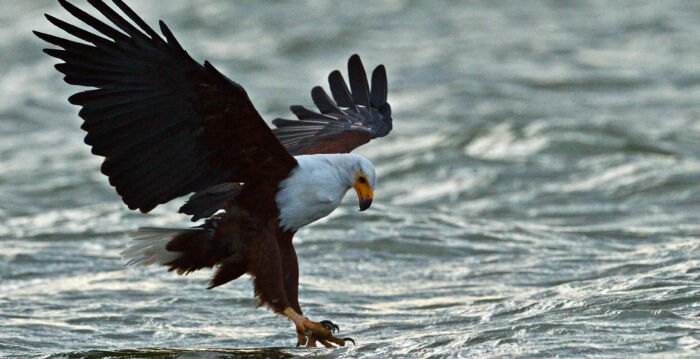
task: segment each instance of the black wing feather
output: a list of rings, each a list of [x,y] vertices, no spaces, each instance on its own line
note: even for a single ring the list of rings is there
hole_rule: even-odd
[[[236,183],[221,183],[197,192],[180,208],[180,212],[194,215],[193,221],[203,218],[210,217],[220,209],[231,207],[233,199],[241,192],[241,186]]]
[[[85,12],[72,4],[64,0],[59,0],[59,2],[67,11],[78,19],[82,21],[104,35],[115,41],[119,41],[126,42],[130,40],[128,36],[116,30],[110,26]]]
[[[389,133],[392,128],[391,108],[387,102],[388,85],[385,67],[381,64],[372,72],[372,87],[370,91],[366,73],[359,56],[355,54],[351,56],[348,62],[348,71],[352,93],[339,70],[330,73],[328,79],[334,102],[321,87],[314,87],[311,94],[313,101],[321,113],[315,112],[301,106],[291,106],[290,109],[299,120],[276,119],[272,122],[276,126],[275,133],[288,151],[295,155],[321,153],[349,152],[373,138],[382,137]]]
[[[387,102],[388,90],[388,84],[386,72],[384,65],[380,65],[375,68],[372,74],[372,78],[371,97],[370,102],[371,106],[375,108],[379,108]]]
[[[51,23],[65,31],[70,34],[82,40],[89,42],[93,44],[102,50],[114,50],[115,44],[109,40],[103,37],[94,34],[70,24],[64,22],[64,21],[47,14],[45,16]],[[35,30],[35,34],[40,35]],[[40,38],[43,36],[39,36]]]
[[[145,42],[153,39],[150,39],[142,32],[135,27],[123,18],[108,6],[101,1],[97,0],[88,0],[89,3],[98,10],[110,21],[131,37],[131,39],[137,40],[141,40]]]
[[[150,36],[152,40],[163,42],[163,39],[144,21],[130,8],[121,0],[112,0],[120,9],[126,15],[144,31]]]
[[[355,104],[368,107],[370,104],[369,100],[370,96],[370,91],[366,73],[359,56],[355,54],[350,57],[348,64],[348,71],[353,100]]]
[[[327,94],[323,88],[319,86],[315,86],[311,92],[312,100],[323,114],[330,113],[337,113],[341,111],[334,102]]]
[[[92,153],[106,157],[101,169],[129,207],[147,212],[156,206],[188,193],[203,190],[221,183],[237,183],[253,181],[260,184],[270,180],[273,185],[285,177],[297,163],[280,143],[255,109],[243,88],[223,75],[209,63],[199,64],[190,57],[163,22],[159,22],[162,38],[121,0],[113,0],[114,4],[131,20],[133,24],[101,0],[88,0],[111,24],[102,21],[64,0],[58,2],[71,14],[97,32],[90,32],[49,15],[47,19],[56,26],[86,43],[82,43],[35,31],[38,37],[62,49],[45,49],[46,54],[65,61],[55,67],[65,75],[65,81],[72,84],[97,88],[72,95],[68,101],[83,107],[79,113],[84,122],[81,128],[87,131],[85,142],[92,146]]]
[[[353,100],[352,96],[342,75],[338,69],[330,73],[328,79],[332,94],[337,104],[340,106],[348,108],[356,108],[356,105]]]

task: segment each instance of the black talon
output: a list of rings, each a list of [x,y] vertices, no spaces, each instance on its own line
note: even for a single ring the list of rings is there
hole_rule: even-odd
[[[355,341],[352,338],[348,337],[347,338],[343,338],[344,341],[348,341],[353,343],[354,347],[356,345]]]
[[[333,333],[335,333],[337,330],[339,333],[339,326],[333,323],[332,321],[328,320],[324,320],[319,323],[323,326],[323,327],[329,330]]]

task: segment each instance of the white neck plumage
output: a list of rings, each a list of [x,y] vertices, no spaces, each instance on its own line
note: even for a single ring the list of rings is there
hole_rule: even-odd
[[[280,183],[280,189],[275,198],[277,206],[280,211],[280,226],[285,230],[295,231],[302,227],[328,215],[339,206],[346,192],[353,187],[359,173],[367,174],[370,186],[374,188],[375,176],[374,167],[366,158],[353,154],[318,154],[310,155],[295,156],[298,165],[285,180]]]

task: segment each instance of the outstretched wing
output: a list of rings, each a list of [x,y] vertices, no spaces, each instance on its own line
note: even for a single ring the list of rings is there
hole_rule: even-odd
[[[134,24],[127,20],[100,0],[87,0],[113,24],[108,25],[64,0],[58,1],[69,13],[97,31],[92,33],[48,15],[48,21],[86,43],[73,41],[36,31],[36,36],[62,49],[46,49],[45,53],[64,61],[55,68],[66,75],[64,80],[70,84],[97,88],[70,96],[69,102],[83,107],[79,114],[84,121],[82,127],[87,133],[85,140],[94,154],[105,157],[101,169],[129,207],[146,213],[160,204],[189,193],[199,191],[224,182],[275,181],[283,179],[296,165],[295,159],[287,152],[255,109],[243,88],[220,73],[209,63],[199,64],[189,56],[161,20],[160,28],[165,40],[120,0],[112,1]]]
[[[312,89],[311,94],[313,100],[321,113],[315,112],[301,106],[292,106],[291,110],[299,120],[277,119],[273,120],[273,124],[277,127],[274,132],[289,152],[295,155],[325,153],[347,153],[377,137],[383,137],[391,131],[392,127],[391,107],[387,101],[388,82],[384,65],[377,66],[372,74],[372,86],[370,91],[366,73],[359,56],[356,54],[351,56],[348,62],[348,71],[351,91],[348,87],[340,71],[336,70],[331,73],[328,79],[334,100],[330,98],[322,87],[318,86]]]

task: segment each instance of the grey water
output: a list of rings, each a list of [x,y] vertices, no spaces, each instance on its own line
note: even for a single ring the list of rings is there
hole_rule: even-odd
[[[319,356],[328,358],[441,357],[630,357],[663,358],[700,358],[700,1],[377,1],[333,2],[320,1],[126,0],[151,24],[164,19],[187,50],[199,61],[207,60],[245,87],[263,118],[290,117],[289,104],[313,105],[308,92],[335,68],[344,70],[348,56],[359,52],[367,68],[386,64],[390,84],[389,99],[394,111],[394,132],[357,150],[375,163],[379,177],[372,209],[359,213],[352,194],[332,216],[297,233],[295,242],[301,265],[300,301],[310,319],[331,319],[358,345],[333,349],[295,349],[296,336],[291,323],[256,305],[250,280],[243,278],[214,290],[205,290],[210,271],[182,277],[158,267],[126,268],[118,257],[128,232],[140,226],[190,226],[189,218],[175,213],[182,200],[160,207],[146,215],[129,211],[99,171],[100,162],[83,143],[77,109],[65,101],[76,89],[65,84],[31,30],[55,32],[42,13],[72,18],[53,0],[0,1],[0,358],[269,357]]]

